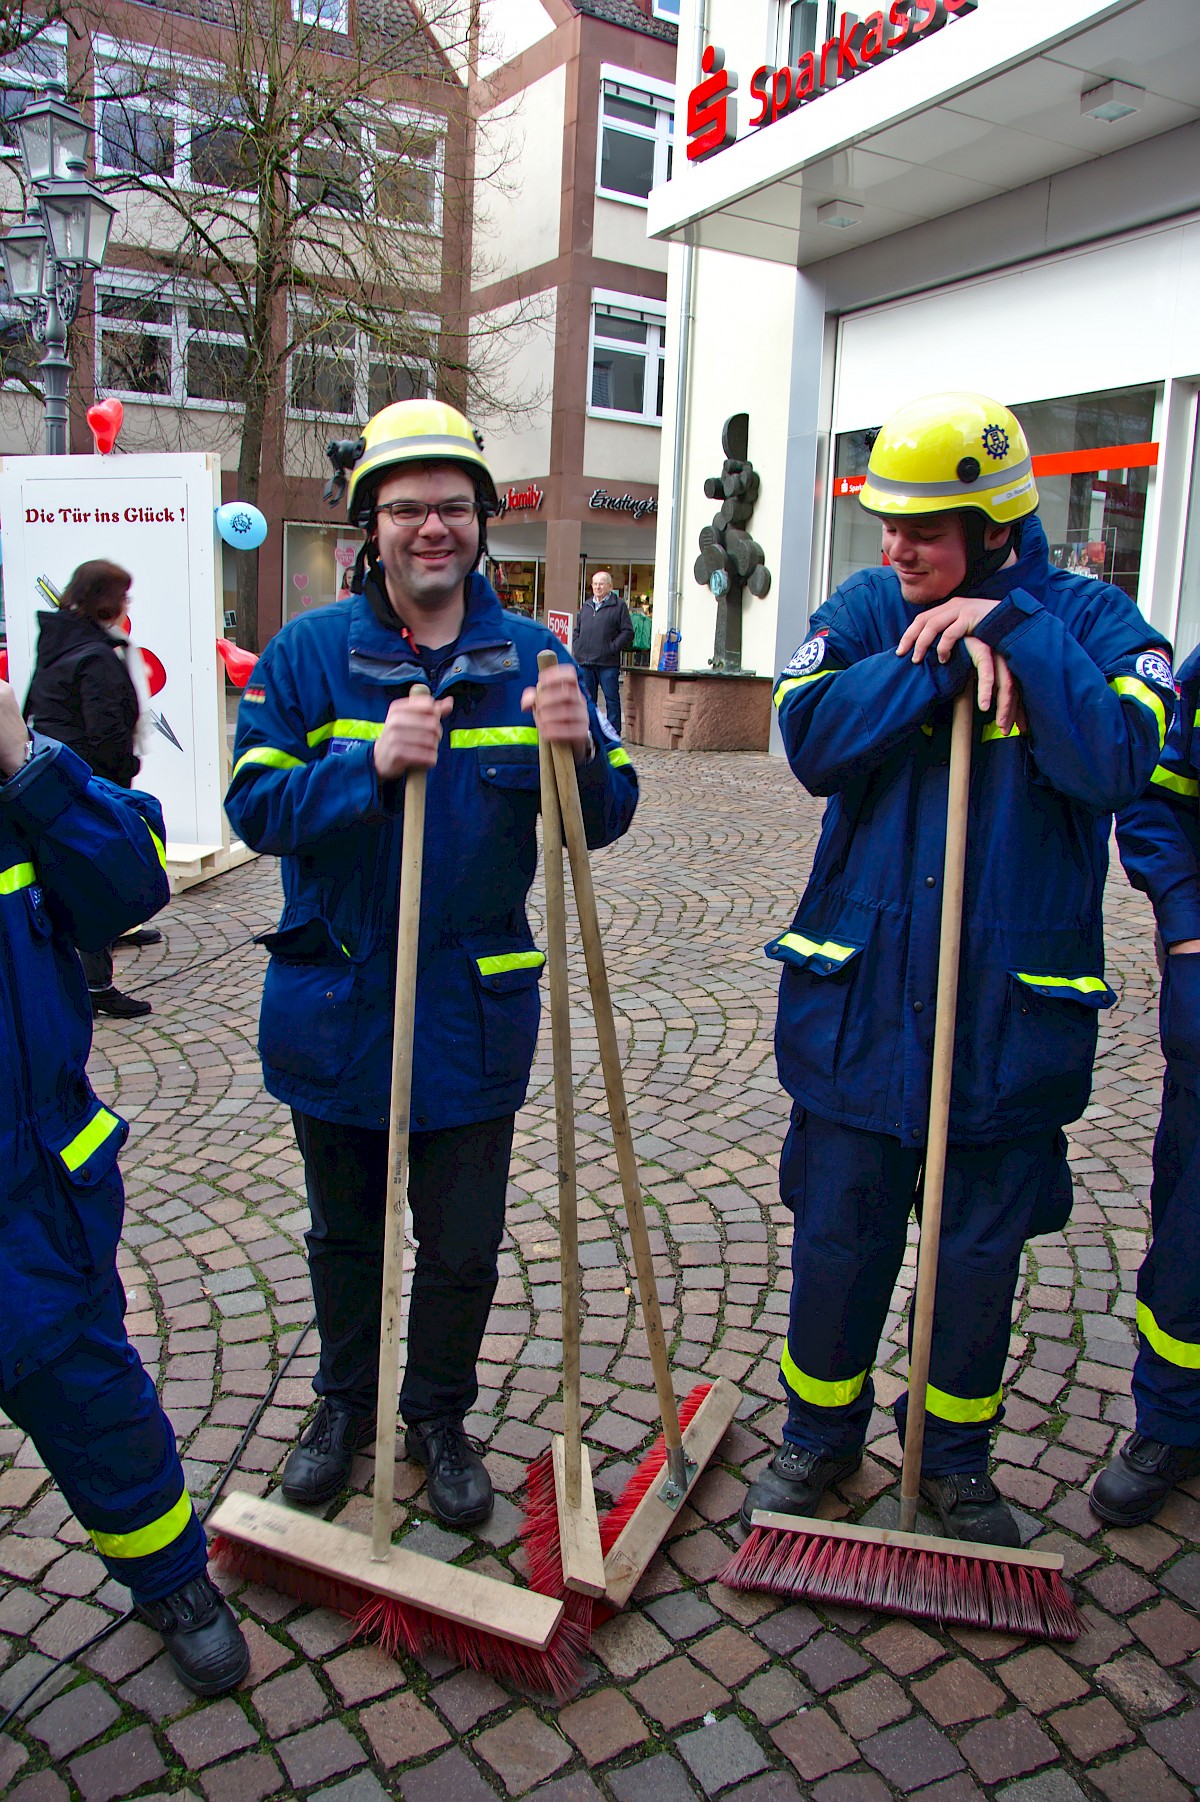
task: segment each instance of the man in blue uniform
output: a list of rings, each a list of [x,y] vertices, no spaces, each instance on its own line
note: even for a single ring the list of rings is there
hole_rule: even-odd
[[[408,1455],[426,1466],[430,1507],[456,1527],[485,1521],[493,1505],[492,1483],[462,1424],[477,1396],[475,1365],[495,1286],[515,1111],[523,1103],[538,1033],[541,954],[534,946],[524,907],[535,870],[539,732],[574,749],[589,844],[609,844],[628,828],[637,800],[630,757],[584,699],[574,665],[548,631],[502,608],[477,568],[498,497],[477,436],[461,413],[438,402],[410,401],[385,408],[355,445],[330,447],[349,473],[349,518],[367,532],[350,601],[295,620],[269,644],[242,699],[227,812],[246,843],[282,858],[285,904],[266,977],[259,1035],[267,1089],[292,1107],[313,1223],[306,1239],[321,1342],[317,1413],[285,1467],[282,1492],[295,1503],[321,1504],[344,1486],[353,1453],[374,1431],[403,787],[408,769],[429,770],[416,1018],[409,1197],[417,1244],[401,1405]],[[552,647],[563,666],[538,679],[537,654]]]
[[[1155,1517],[1174,1486],[1200,1473],[1200,711],[1200,651],[1194,651],[1179,671],[1179,698],[1163,757],[1144,795],[1118,815],[1117,833],[1121,859],[1133,884],[1150,895],[1165,952],[1160,1013],[1161,1042],[1166,1061],[1161,1118],[1154,1148],[1151,1194],[1152,1241],[1137,1280],[1138,1352],[1132,1379],[1136,1429],[1092,1487],[1091,1507],[1106,1522],[1132,1527]]]
[[[862,504],[881,517],[888,568],[860,571],[823,604],[775,692],[790,766],[811,793],[830,797],[812,873],[792,928],[768,948],[782,969],[776,1043],[780,1075],[795,1104],[781,1164],[781,1194],[795,1216],[791,1318],[780,1374],[789,1407],[782,1448],[745,1497],[744,1521],[756,1506],[810,1515],[823,1489],[857,1468],[873,1403],[871,1371],[920,1187],[929,1102],[946,818],[949,726],[953,699],[977,671],[979,723],[972,771],[962,966],[922,1490],[951,1536],[1015,1546],[1017,1525],[988,1476],[989,1433],[1002,1416],[1002,1380],[1023,1242],[1066,1223],[1072,1198],[1063,1127],[1087,1105],[1100,1009],[1115,999],[1104,980],[1101,907],[1111,813],[1142,791],[1159,757],[1173,688],[1165,645],[1120,590],[1051,568],[1025,434],[1010,411],[984,396],[950,393],[909,405],[886,424],[873,447]]]
[[[85,1073],[93,1026],[87,986],[74,946],[96,950],[163,907],[168,899],[160,808],[152,798],[96,778],[81,758],[51,738],[28,735],[13,688],[0,680],[0,1165],[5,1173],[0,1230],[0,1409],[27,1434],[114,1578],[129,1588],[143,1618],[161,1633],[179,1678],[200,1695],[234,1688],[248,1669],[249,1653],[227,1604],[207,1579],[205,1538],[187,1493],[171,1425],[124,1329],[125,1298],[115,1263],[123,1216],[123,1191],[116,1161],[129,1129],[96,1098]]]

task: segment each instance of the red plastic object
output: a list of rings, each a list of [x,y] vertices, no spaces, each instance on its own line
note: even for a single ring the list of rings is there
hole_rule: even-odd
[[[9,673],[8,654],[6,648],[0,648],[0,680],[7,681]]]
[[[228,674],[235,687],[241,689],[245,688],[258,660],[257,655],[237,646],[225,638],[219,636],[216,641],[217,650],[225,665]]]
[[[157,655],[144,647],[140,647],[147,678],[150,695],[155,696],[165,687],[167,679],[165,667]]]
[[[112,450],[123,423],[124,412],[122,403],[116,399],[108,399],[87,408],[86,418],[93,435],[96,450],[98,454],[107,454]]]

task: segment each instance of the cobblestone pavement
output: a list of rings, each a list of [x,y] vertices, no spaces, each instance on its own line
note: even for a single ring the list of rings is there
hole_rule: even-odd
[[[257,1588],[236,1596],[253,1650],[253,1672],[237,1696],[200,1703],[176,1683],[152,1633],[133,1623],[54,1677],[0,1744],[0,1787],[22,1802],[171,1796],[242,1802],[273,1796],[342,1801],[469,1802],[530,1793],[557,1802],[735,1796],[745,1802],[876,1802],[916,1794],[925,1802],[1182,1802],[1200,1786],[1199,1481],[1174,1497],[1155,1526],[1107,1532],[1088,1513],[1084,1487],[1130,1417],[1134,1273],[1141,1253],[1159,1073],[1149,910],[1116,873],[1110,892],[1110,971],[1123,999],[1106,1017],[1094,1104],[1072,1137],[1077,1203],[1069,1231],[1029,1248],[996,1478],[1041,1544],[1063,1550],[1089,1625],[1071,1649],[739,1596],[716,1585],[741,1491],[782,1424],[776,1360],[787,1311],[789,1219],[777,1201],[775,1167],[786,1116],[770,1049],[775,976],[760,947],[789,921],[820,818],[783,766],[764,758],[641,753],[644,802],[633,833],[597,861],[602,908],[678,1387],[720,1372],[742,1385],[742,1412],[627,1613],[598,1631],[582,1697],[556,1710],[437,1660],[396,1662],[351,1639],[346,1622]],[[284,1112],[263,1096],[253,1041],[264,957],[247,940],[275,919],[277,870],[265,860],[182,896],[165,915],[166,946],[120,963],[117,980],[154,998],[149,1021],[101,1024],[91,1066],[98,1089],[132,1120],[123,1264],[132,1330],[185,1444],[192,1493],[202,1501],[310,1314],[300,1168]],[[500,1493],[494,1522],[472,1541],[439,1531],[424,1512],[418,1471],[398,1465],[399,1511],[421,1550],[519,1576],[517,1494],[525,1465],[559,1422],[554,1150],[547,1032],[517,1136],[501,1283],[484,1350],[477,1432]],[[618,1190],[579,958],[574,960],[583,1247],[586,1428],[604,1497],[617,1493],[651,1434],[653,1386],[623,1264]],[[123,1603],[18,1432],[0,1431],[0,1706],[8,1708],[52,1658],[79,1645]],[[312,1340],[306,1341],[240,1458],[239,1486],[267,1490],[311,1405]],[[894,1479],[899,1452],[888,1414],[879,1412],[862,1472],[829,1499],[831,1514],[861,1516]],[[901,1388],[903,1327],[891,1316],[878,1384],[883,1405]],[[337,1518],[365,1522],[371,1462],[360,1457]]]

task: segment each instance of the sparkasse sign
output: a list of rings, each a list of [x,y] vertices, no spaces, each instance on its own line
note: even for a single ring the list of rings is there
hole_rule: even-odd
[[[864,17],[847,10],[840,15],[837,31],[819,49],[802,53],[794,65],[760,66],[751,78],[750,93],[759,110],[748,120],[751,129],[769,125],[841,84],[872,69],[944,28],[952,19],[965,17],[977,10],[978,0],[893,0],[888,9],[876,9]],[[717,46],[708,46],[701,61],[704,78],[688,95],[688,161],[697,162],[728,147],[737,137],[737,75],[725,67],[725,52]]]

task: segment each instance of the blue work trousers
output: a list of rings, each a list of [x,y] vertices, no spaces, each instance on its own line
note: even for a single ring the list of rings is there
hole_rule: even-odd
[[[796,1107],[781,1159],[781,1197],[795,1217],[790,1323],[780,1376],[790,1408],[784,1438],[802,1449],[842,1454],[863,1446],[875,1398],[871,1371],[903,1259],[909,1216],[920,1200],[924,1153],[890,1137],[851,1130]],[[1022,1247],[1029,1237],[1063,1227],[1071,1207],[1071,1182],[1063,1133],[1050,1130],[987,1146],[950,1146],[947,1162],[923,1467],[930,1476],[986,1471],[990,1430],[1003,1418],[1002,1383]],[[907,1397],[901,1395],[894,1409],[903,1442]]]
[[[593,705],[598,705],[598,690],[603,692],[608,722],[614,732],[619,735],[622,727],[622,716],[620,686],[620,668],[616,665],[601,665],[581,664],[580,669],[587,695]]]
[[[100,1315],[59,1357],[0,1395],[0,1407],[31,1439],[78,1521],[90,1534],[110,1574],[130,1589],[135,1601],[150,1602],[165,1597],[206,1569],[206,1538],[189,1501],[172,1427],[124,1327],[124,1294],[115,1272]]]

